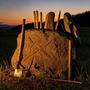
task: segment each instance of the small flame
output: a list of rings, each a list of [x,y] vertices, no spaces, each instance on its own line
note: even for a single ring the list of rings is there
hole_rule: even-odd
[[[21,77],[22,75],[22,70],[20,69],[15,69],[14,76],[17,77]]]

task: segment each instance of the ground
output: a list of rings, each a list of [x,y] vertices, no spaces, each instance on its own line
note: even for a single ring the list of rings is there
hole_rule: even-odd
[[[0,80],[1,78],[0,83],[0,90],[12,90],[13,87],[13,90],[90,90],[90,80],[84,81],[82,81],[82,84],[74,83],[59,81],[59,78],[57,82],[57,79],[54,80],[43,77],[42,78],[40,77],[36,77],[33,75],[32,75],[29,77],[22,76],[21,78],[14,77],[13,74],[14,70],[11,68],[7,69],[1,70],[0,75]]]
[[[57,82],[57,80],[58,79],[54,80],[43,77],[36,77],[33,75],[32,75],[29,77],[21,76],[23,77],[19,78],[13,76],[14,70],[11,68],[7,69],[1,70],[0,75],[0,80],[1,78],[0,83],[0,90],[12,90],[13,87],[13,90],[90,90],[90,80],[84,81],[82,81],[82,84],[71,83],[69,82],[70,83],[67,82],[59,81],[59,78]]]

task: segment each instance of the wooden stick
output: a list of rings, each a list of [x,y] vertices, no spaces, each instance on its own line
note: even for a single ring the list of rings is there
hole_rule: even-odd
[[[36,16],[36,29],[38,29],[38,11],[34,12],[37,14],[35,14]]]
[[[25,28],[25,19],[22,20],[22,25],[21,38],[20,42],[19,55],[18,60],[16,66],[17,70],[19,67],[19,65],[21,61],[22,52],[23,48],[24,38],[25,32],[24,28],[25,30],[24,26]]]
[[[58,26],[61,14],[61,12],[60,10],[57,20],[55,30],[59,29],[58,28]]]
[[[71,40],[69,40],[68,43],[68,80],[70,80],[71,76]]]
[[[40,29],[42,29],[42,12],[40,12]]]
[[[54,79],[46,79],[52,81],[56,81],[66,83],[71,83],[74,84],[72,83],[77,84],[82,84],[82,82],[78,81],[66,80]]]
[[[34,16],[34,28],[36,28],[36,15],[35,11],[33,12]]]

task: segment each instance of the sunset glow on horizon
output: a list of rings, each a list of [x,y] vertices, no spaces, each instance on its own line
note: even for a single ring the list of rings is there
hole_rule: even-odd
[[[45,19],[45,15],[49,12],[51,11],[55,12],[55,17],[57,18],[59,12],[61,9],[61,17],[63,17],[63,14],[66,12],[70,12],[72,14],[76,14],[81,13],[87,11],[89,11],[90,9],[90,1],[88,0],[0,0],[0,24],[5,24],[16,25],[21,24],[22,20],[22,18],[26,18],[26,23],[30,23],[34,21],[33,16],[33,12],[34,10],[38,10],[40,13],[42,10],[43,16],[43,20]]]

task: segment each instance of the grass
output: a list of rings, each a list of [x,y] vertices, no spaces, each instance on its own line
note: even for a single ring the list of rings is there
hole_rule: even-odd
[[[78,49],[78,57],[81,64],[85,71],[87,71],[90,76],[90,38],[89,40],[90,36],[90,27],[86,27],[85,29],[85,27],[81,27],[80,30],[79,35],[80,33],[81,40],[81,44],[79,48]]]
[[[12,29],[12,31],[4,32],[0,32],[0,59],[3,59],[1,60],[0,61],[1,65],[3,62],[5,67],[6,62],[5,64],[6,61],[8,65],[9,64],[10,67],[10,61],[13,54],[16,48],[17,42],[17,40],[18,32],[14,32]]]

